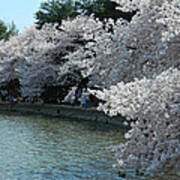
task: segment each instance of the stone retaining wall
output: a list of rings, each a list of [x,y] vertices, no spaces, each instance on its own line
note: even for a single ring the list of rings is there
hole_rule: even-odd
[[[122,121],[123,123],[123,118],[120,116],[114,117],[112,118],[107,116],[102,112],[97,111],[95,108],[83,108],[75,106],[65,105],[60,105],[44,104],[40,105],[36,104],[17,104],[12,107],[14,108],[10,108],[10,105],[6,104],[0,104],[0,113],[12,114],[22,114],[41,115],[50,116],[54,117],[58,117],[66,119],[80,120],[84,120],[100,122],[108,124],[112,124],[117,125],[122,127],[123,126]]]

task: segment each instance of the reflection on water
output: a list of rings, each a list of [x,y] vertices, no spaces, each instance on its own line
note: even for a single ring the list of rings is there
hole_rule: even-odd
[[[80,179],[87,180],[85,179],[94,180],[131,180],[148,179],[160,180],[158,179],[167,180],[178,180],[180,177],[173,174],[173,172],[161,177],[145,178],[136,174],[132,169],[120,170],[126,172],[126,177],[123,178],[118,176],[118,169],[111,168],[116,162],[113,155],[107,149],[107,147],[118,144],[124,140],[123,137],[124,130],[117,127],[99,123],[78,121],[60,120],[57,118],[50,118],[39,116],[12,116],[0,115],[0,180],[76,180]]]
[[[105,149],[112,145],[119,144],[122,138],[122,130],[114,127],[110,127],[110,125],[100,124],[96,124],[92,122],[67,121],[54,118],[47,118],[39,116],[10,116],[0,115],[0,122],[0,179],[5,180],[50,180],[59,179],[57,180],[66,179],[70,180],[81,179],[120,179],[118,176],[117,170],[112,168],[112,164],[116,162],[113,158],[113,155]]]

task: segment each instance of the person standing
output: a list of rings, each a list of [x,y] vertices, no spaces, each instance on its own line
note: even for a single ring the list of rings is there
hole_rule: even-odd
[[[8,94],[7,90],[3,89],[0,91],[2,100],[4,103],[6,101],[6,97]]]

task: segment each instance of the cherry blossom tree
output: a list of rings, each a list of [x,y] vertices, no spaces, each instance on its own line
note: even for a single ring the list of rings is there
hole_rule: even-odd
[[[176,167],[178,170],[180,163],[180,121],[179,123],[180,115],[180,87],[179,83],[180,79],[180,70],[176,70],[170,69],[163,72],[154,79],[150,79],[144,78],[140,80],[138,79],[132,82],[126,83],[121,82],[107,90],[102,91],[96,91],[95,95],[107,102],[105,104],[101,104],[98,108],[111,116],[114,116],[120,114],[126,117],[126,124],[130,124],[131,128],[125,135],[125,138],[129,140],[124,144],[115,147],[117,154],[119,164],[122,166],[130,167],[130,165],[139,169],[145,169],[158,172],[163,169],[170,167]],[[132,121],[133,118],[136,121]]]
[[[131,82],[135,77],[140,78],[147,77],[152,78],[171,67],[180,68],[179,55],[179,39],[178,35],[179,29],[179,24],[178,19],[180,11],[178,5],[175,1],[170,2],[166,1],[139,1],[119,1],[119,3],[125,3],[127,7],[119,9],[121,10],[132,11],[137,11],[137,12],[130,22],[120,18],[114,26],[113,21],[109,19],[107,25],[107,30],[109,25],[113,25],[114,34],[110,33],[101,29],[94,34],[94,41],[87,44],[85,48],[81,48],[69,55],[71,60],[79,65],[79,67],[84,69],[84,76],[90,76],[90,85],[98,84],[100,86],[109,88],[111,85],[115,85],[118,81]]]
[[[72,82],[79,82],[81,79],[81,75],[78,68],[73,63],[66,63],[70,60],[64,57],[71,51],[77,50],[80,46],[84,46],[88,42],[93,40],[92,37],[93,32],[100,28],[102,25],[101,23],[97,24],[93,17],[79,16],[76,19],[67,21],[62,21],[62,25],[60,27],[55,25],[48,24],[43,26],[42,30],[38,30],[34,27],[32,27],[25,32],[25,33],[15,37],[12,37],[9,41],[5,42],[1,41],[0,44],[0,62],[1,66],[0,73],[1,77],[0,84],[6,83],[13,79],[18,79],[20,83],[22,96],[39,96],[42,92],[44,86],[52,85],[54,86],[67,84],[71,85]]]
[[[119,114],[126,117],[128,123],[132,129],[124,137],[128,139],[126,143],[120,145],[114,148],[117,153],[118,165],[125,167],[135,167],[140,170],[144,170],[154,172],[166,172],[173,168],[177,174],[180,166],[180,126],[179,122],[180,116],[180,57],[179,59],[180,25],[179,21],[180,15],[180,10],[179,1],[175,0],[170,1],[166,0],[154,0],[150,1],[136,0],[131,1],[117,0],[120,5],[120,10],[128,11],[137,10],[137,14],[135,15],[130,23],[123,23],[122,19],[114,28],[114,33],[113,40],[108,47],[110,52],[109,58],[105,58],[104,53],[93,61],[94,68],[90,71],[96,74],[96,67],[99,72],[101,82],[105,82],[104,87],[110,88],[103,91],[89,91],[107,103],[99,105],[99,109],[112,116]]]

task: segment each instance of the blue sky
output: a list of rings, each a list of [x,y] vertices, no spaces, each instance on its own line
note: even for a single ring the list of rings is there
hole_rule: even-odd
[[[40,4],[42,2],[46,0],[1,0],[0,7],[0,19],[4,21],[6,22],[4,23],[11,23],[13,20],[17,28],[20,32],[23,32],[25,27],[27,28],[34,24],[35,20],[34,15],[37,10],[39,10]]]

